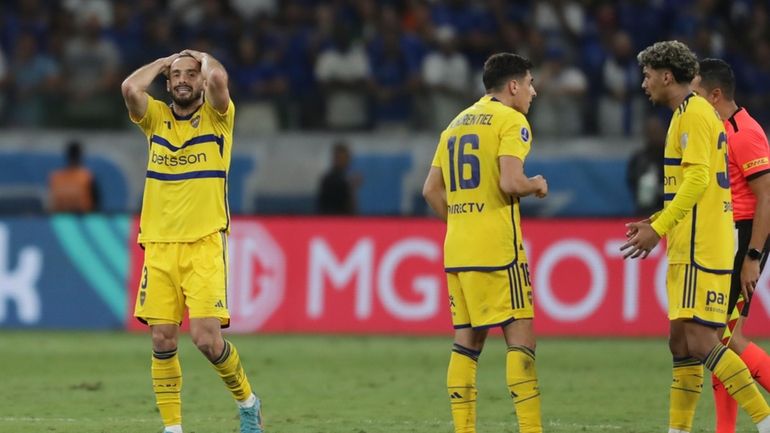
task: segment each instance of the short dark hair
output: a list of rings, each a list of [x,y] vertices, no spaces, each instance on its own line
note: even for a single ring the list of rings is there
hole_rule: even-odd
[[[515,78],[523,77],[533,66],[530,60],[517,54],[509,53],[497,53],[489,57],[484,64],[482,78],[486,91],[497,90],[509,80]]]
[[[637,59],[640,66],[645,66],[655,69],[670,69],[677,83],[690,83],[698,72],[698,63],[696,55],[684,43],[673,40],[669,41],[658,42],[646,48],[637,55]]]
[[[710,91],[719,88],[727,100],[733,101],[735,93],[735,76],[732,68],[725,60],[711,58],[707,58],[700,61],[699,66],[700,69],[699,74],[701,78],[701,86]]]
[[[65,154],[68,164],[73,165],[79,165],[82,159],[82,147],[80,142],[76,140],[70,140],[66,145]]]

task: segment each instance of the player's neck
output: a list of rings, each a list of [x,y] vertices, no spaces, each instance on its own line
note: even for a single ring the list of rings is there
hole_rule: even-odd
[[[176,104],[171,105],[172,110],[176,117],[185,117],[193,113],[198,110],[203,103],[203,99],[202,98],[195,103],[185,107],[181,107]]]
[[[513,108],[513,103],[512,99],[509,94],[508,96],[502,92],[497,92],[495,93],[489,93],[486,95],[490,96],[504,105]]]
[[[668,105],[674,112],[684,101],[692,92],[689,85],[676,85],[674,89],[672,89]]]
[[[717,112],[722,120],[726,120],[731,117],[738,111],[739,107],[735,101],[728,101],[722,100],[720,104],[716,108]]]

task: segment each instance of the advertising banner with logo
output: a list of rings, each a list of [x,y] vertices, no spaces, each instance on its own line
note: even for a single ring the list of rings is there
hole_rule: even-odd
[[[444,225],[432,219],[389,219],[277,218],[235,218],[229,243],[230,265],[228,300],[234,332],[247,332],[444,334],[452,332],[442,261]],[[666,265],[662,245],[646,260],[623,260],[619,248],[624,241],[624,220],[525,220],[523,226],[536,307],[536,328],[541,335],[616,336],[657,336],[667,334],[665,277]],[[765,274],[759,285],[748,334],[770,336],[770,281]],[[132,247],[127,316],[128,329],[143,329],[130,315],[141,275],[142,249]]]
[[[131,221],[131,217],[94,215],[84,216],[59,215],[52,217],[0,218],[0,328],[99,329],[121,329],[125,326],[126,296],[125,290],[129,259],[127,246]]]

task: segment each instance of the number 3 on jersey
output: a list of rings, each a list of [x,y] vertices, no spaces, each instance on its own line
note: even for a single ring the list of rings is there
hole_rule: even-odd
[[[459,189],[473,189],[478,187],[480,183],[480,161],[477,156],[468,152],[468,146],[470,146],[470,150],[478,150],[479,146],[479,136],[476,134],[468,134],[460,136],[459,143],[456,136],[449,137],[448,143],[450,191],[457,191],[459,177]],[[457,153],[457,157],[455,161],[455,153]],[[468,177],[467,175],[468,170],[470,172]]]
[[[729,176],[727,170],[729,164],[728,160],[728,156],[726,151],[724,156],[725,162],[725,171],[719,172],[716,173],[717,181],[718,185],[722,188],[729,189],[730,185],[729,180]],[[725,132],[721,132],[718,139],[717,147],[718,151],[722,149],[723,145],[727,146],[727,136]]]

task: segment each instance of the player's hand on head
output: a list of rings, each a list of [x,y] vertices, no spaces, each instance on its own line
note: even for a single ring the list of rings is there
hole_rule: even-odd
[[[202,57],[203,57],[204,53],[196,50],[189,49],[185,49],[178,54],[181,55],[187,55],[191,56],[198,61],[201,61]]]
[[[646,258],[655,247],[659,241],[660,237],[651,226],[648,220],[626,224],[628,241],[621,246],[620,250],[625,252],[623,259],[630,258],[636,258],[641,257],[642,259]]]
[[[170,72],[170,68],[173,62],[180,57],[180,53],[175,53],[168,56],[163,59],[163,68],[162,73],[167,77],[168,77]]]

